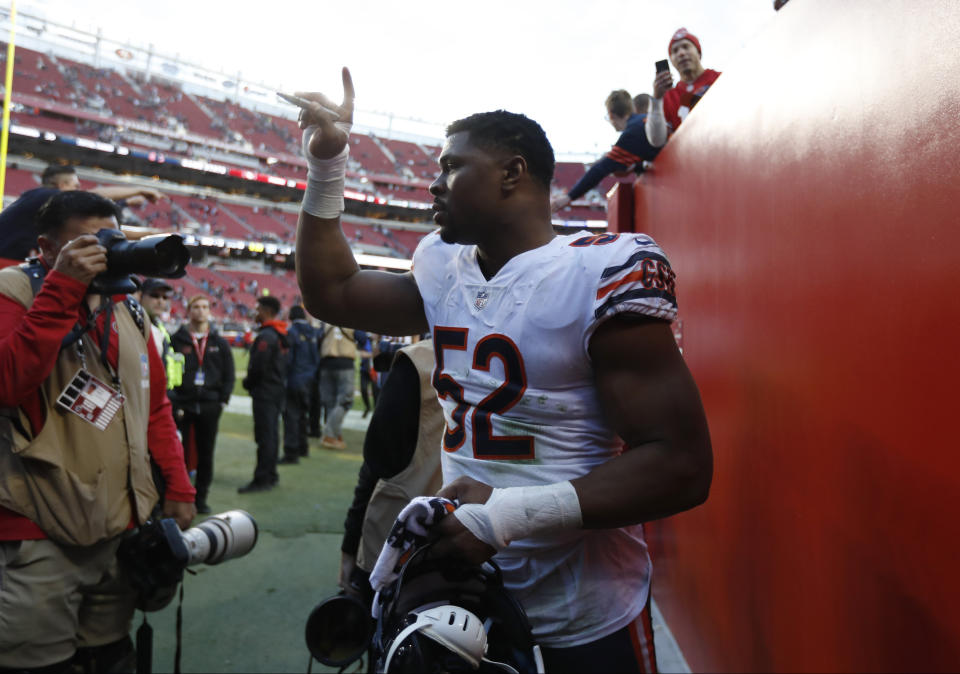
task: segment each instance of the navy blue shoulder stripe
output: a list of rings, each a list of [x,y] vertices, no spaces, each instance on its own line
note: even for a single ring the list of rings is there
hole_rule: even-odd
[[[669,262],[665,256],[649,251],[640,250],[632,254],[624,264],[604,269],[600,279],[605,279],[622,271],[634,267],[639,262],[644,259],[651,259],[659,261],[669,266]]]
[[[675,296],[664,290],[652,288],[650,289],[632,289],[619,294],[610,296],[602,305],[595,310],[595,320],[601,317],[618,304],[635,299],[655,297],[666,300],[671,303],[676,307],[677,303]]]

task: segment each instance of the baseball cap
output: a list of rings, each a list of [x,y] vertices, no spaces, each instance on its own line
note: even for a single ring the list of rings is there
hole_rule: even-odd
[[[142,291],[145,293],[150,293],[158,290],[168,292],[173,290],[172,286],[162,279],[154,278],[145,278],[142,283]]]
[[[693,34],[688,32],[686,28],[680,27],[673,35],[668,46],[668,56],[673,44],[682,40],[688,40],[696,46],[698,53],[702,57],[702,49],[698,38]]]

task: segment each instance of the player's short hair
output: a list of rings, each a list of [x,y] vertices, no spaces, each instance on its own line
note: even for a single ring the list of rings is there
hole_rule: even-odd
[[[50,236],[58,233],[69,219],[77,217],[81,218],[96,217],[108,218],[113,217],[119,221],[116,204],[109,199],[91,192],[78,190],[72,191],[59,192],[51,197],[39,210],[36,217],[37,234]]]
[[[652,98],[649,94],[642,93],[635,96],[633,100],[635,112],[642,114],[648,112]]]
[[[256,303],[271,311],[274,316],[279,315],[281,311],[281,306],[279,301],[276,297],[270,296],[262,296],[257,298]]]
[[[71,174],[75,176],[76,172],[75,167],[68,165],[62,165],[54,164],[52,165],[48,165],[41,174],[41,182],[43,186],[52,187],[56,187],[57,180],[56,179],[58,176]]]
[[[548,189],[553,177],[555,165],[555,158],[553,150],[541,126],[537,123],[524,115],[503,110],[498,110],[490,112],[477,113],[451,123],[446,130],[447,136],[462,132],[469,133],[470,142],[484,150],[501,150],[517,154],[523,157],[527,164],[530,174],[543,186]]]
[[[303,307],[299,305],[294,305],[289,309],[288,314],[288,318],[292,321],[306,318],[306,313]]]
[[[189,310],[195,302],[202,300],[206,300],[210,304],[211,304],[210,300],[208,296],[204,294],[199,294],[192,296],[189,300],[187,304],[187,309]]]
[[[608,96],[605,102],[606,108],[609,114],[617,115],[619,117],[626,117],[634,112],[634,107],[633,100],[628,91],[622,89],[612,91]]]

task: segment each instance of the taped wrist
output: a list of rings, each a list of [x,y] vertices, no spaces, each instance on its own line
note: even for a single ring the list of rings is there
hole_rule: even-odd
[[[499,551],[508,546],[512,541],[535,535],[576,528],[582,526],[582,516],[578,497],[575,489],[569,481],[549,485],[505,488],[495,488],[485,504],[466,504],[456,509],[453,514],[476,537]]]
[[[330,159],[318,159],[309,152],[309,141],[317,127],[313,125],[304,130],[302,143],[304,156],[308,164],[307,185],[303,198],[301,208],[306,212],[316,217],[328,219],[338,218],[344,209],[344,198],[345,174],[349,149],[349,141],[341,153]],[[352,125],[345,122],[336,122],[335,126],[346,133],[348,137]]]

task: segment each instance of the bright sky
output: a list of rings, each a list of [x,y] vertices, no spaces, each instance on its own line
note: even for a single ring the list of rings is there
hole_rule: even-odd
[[[468,3],[455,0],[275,0],[271,2],[205,0],[19,0],[17,9],[81,29],[103,28],[103,35],[184,59],[283,90],[321,90],[338,100],[341,95],[340,66],[350,66],[356,87],[358,109],[434,121],[440,138],[443,124],[474,112],[502,108],[529,115],[544,127],[557,153],[603,153],[616,139],[616,133],[604,120],[604,99],[612,89],[625,88],[633,95],[651,90],[655,61],[666,57],[668,38],[682,25],[701,39],[704,66],[722,71],[734,67],[743,47],[776,16],[770,0],[487,0]]]

